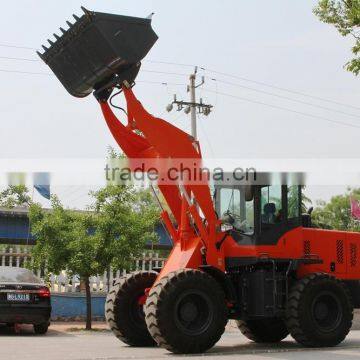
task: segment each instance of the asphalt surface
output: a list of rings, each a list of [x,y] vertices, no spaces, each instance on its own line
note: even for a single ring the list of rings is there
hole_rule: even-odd
[[[225,333],[216,346],[204,355],[181,356],[172,354],[163,349],[157,348],[132,348],[125,345],[115,338],[110,332],[105,330],[88,333],[81,331],[70,332],[58,329],[54,328],[49,330],[48,334],[44,336],[34,335],[30,326],[22,328],[19,334],[6,329],[0,329],[0,360],[111,360],[134,359],[175,359],[188,357],[192,360],[201,359],[221,359],[226,358],[231,359],[240,358],[244,360],[274,360],[281,359],[342,360],[360,359],[360,331],[352,331],[344,343],[335,348],[319,349],[305,349],[294,342],[290,337],[277,345],[261,345],[250,342],[237,331],[231,329]]]

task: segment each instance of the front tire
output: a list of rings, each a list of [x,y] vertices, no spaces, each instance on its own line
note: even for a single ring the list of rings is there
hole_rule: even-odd
[[[151,288],[155,281],[157,276],[156,272],[141,271],[121,278],[116,282],[107,297],[105,307],[105,316],[110,328],[117,338],[123,342],[131,346],[137,346],[142,347],[155,346],[156,344],[147,329],[144,316],[142,299],[145,295],[145,289]]]
[[[223,334],[228,319],[224,292],[215,279],[202,271],[190,269],[182,269],[173,272],[162,278],[151,290],[147,300],[145,308],[146,322],[150,333],[158,345],[174,353],[201,353],[214,346]]]
[[[47,333],[49,325],[49,323],[44,323],[40,324],[34,324],[34,330],[35,334],[42,335]]]
[[[270,319],[248,320],[239,320],[236,322],[239,329],[244,336],[253,341],[257,343],[274,343],[279,342],[286,338],[290,334],[286,326],[284,320],[277,318],[268,318]]]
[[[294,286],[290,292],[287,308],[286,321],[287,326],[292,336],[297,342],[309,347],[327,347],[336,346],[344,340],[351,329],[353,316],[353,306],[351,296],[348,290],[343,283],[339,280],[326,274],[319,273],[312,274],[298,281]]]

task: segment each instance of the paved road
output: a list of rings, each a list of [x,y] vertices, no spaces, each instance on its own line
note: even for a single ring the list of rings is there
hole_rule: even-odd
[[[50,330],[46,336],[36,336],[29,330],[24,329],[20,334],[14,334],[4,330],[0,330],[0,360],[114,360],[133,359],[137,360],[144,359],[174,359],[187,357],[173,355],[163,349],[155,348],[131,348],[124,345],[107,331],[89,333],[77,332],[72,333],[54,330]],[[188,356],[192,360],[222,359],[261,360],[280,360],[293,359],[298,360],[302,359],[321,360],[344,360],[360,359],[360,331],[352,331],[345,342],[336,348],[318,350],[301,348],[289,338],[277,345],[262,345],[254,344],[248,341],[236,331],[230,331],[225,333],[219,343],[204,356]]]

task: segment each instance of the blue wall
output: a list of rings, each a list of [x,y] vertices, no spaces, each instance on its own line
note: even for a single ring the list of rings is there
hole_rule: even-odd
[[[14,211],[10,217],[8,213],[0,212],[0,243],[15,244],[27,244],[31,245],[34,244],[34,238],[29,232],[29,225],[27,215],[23,213],[18,214]],[[161,224],[160,224],[156,226],[155,230],[158,235],[159,239],[159,245],[166,246],[171,246],[171,240],[167,232]],[[151,243],[147,244],[151,246]]]
[[[51,296],[52,312],[51,317],[52,319],[63,318],[73,318],[80,317],[85,318],[86,314],[86,299],[85,294],[77,293],[73,293],[69,294],[52,294]],[[92,318],[105,318],[105,311],[104,311],[106,295],[92,294]]]
[[[159,238],[159,245],[167,246],[171,246],[172,244],[171,238],[169,236],[167,231],[162,224],[158,224],[155,229],[156,232]]]
[[[19,239],[23,239],[32,238],[31,234],[28,234],[29,229],[28,224],[28,219],[25,217],[14,217],[0,216],[0,238]]]

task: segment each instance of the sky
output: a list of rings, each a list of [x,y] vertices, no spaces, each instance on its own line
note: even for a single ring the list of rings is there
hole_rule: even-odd
[[[154,12],[153,27],[160,38],[143,63],[135,90],[136,94],[152,114],[163,118],[190,132],[190,117],[182,112],[166,113],[165,108],[176,92],[178,99],[188,99],[185,85],[194,67],[182,65],[199,65],[199,79],[205,75],[205,84],[198,89],[198,96],[215,107],[209,117],[198,117],[199,138],[204,156],[215,158],[252,159],[265,158],[278,159],[285,158],[334,159],[351,158],[355,160],[360,156],[359,140],[360,128],[359,79],[344,70],[343,66],[351,57],[351,40],[341,37],[332,26],[320,22],[311,12],[317,1],[285,0],[203,0],[178,2],[165,0],[101,0],[65,1],[23,0],[19,2],[2,2],[3,17],[0,26],[0,44],[31,48],[27,49],[0,46],[0,77],[1,81],[0,124],[1,138],[0,159],[71,159],[105,159],[108,146],[117,146],[107,128],[94,98],[77,99],[69,95],[55,77],[47,75],[50,71],[43,62],[8,59],[3,57],[38,59],[34,49],[40,49],[52,33],[57,32],[74,13],[81,15],[80,5],[98,11],[144,17]],[[64,202],[71,206],[81,207],[87,200],[87,188],[77,184],[72,197],[64,191]],[[344,190],[347,184],[309,189],[311,198],[326,198]],[[331,100],[323,101],[298,94],[306,94]],[[140,81],[150,81],[169,84],[148,84]],[[33,72],[46,74],[15,73],[11,71]],[[163,71],[171,74],[152,73],[147,71]],[[279,87],[294,91],[280,91]],[[167,62],[175,65],[158,63]]]

